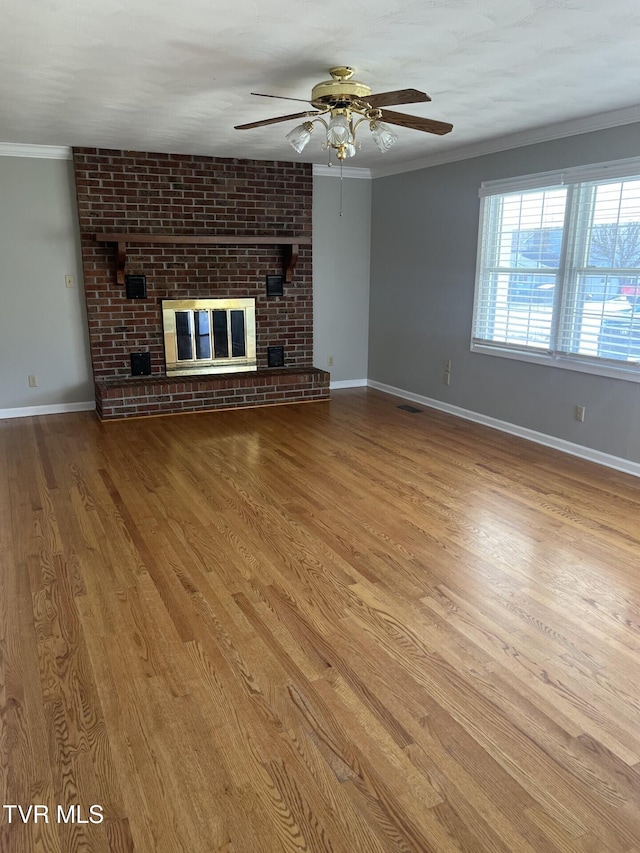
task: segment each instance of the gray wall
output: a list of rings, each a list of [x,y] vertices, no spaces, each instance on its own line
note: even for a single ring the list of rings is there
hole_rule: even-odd
[[[634,156],[640,151],[640,124],[636,124],[562,139],[374,180],[372,195],[372,237],[369,348],[369,379],[624,458],[640,462],[640,384],[469,352],[470,345],[479,213],[478,187],[484,181]],[[452,378],[450,387],[443,384],[444,361],[452,360]],[[586,406],[585,423],[574,421],[574,409],[577,404]]]
[[[0,156],[0,320],[0,411],[30,407],[90,403],[93,397],[84,296],[78,248],[77,220],[71,161]],[[28,388],[28,374],[37,375],[39,388]],[[65,275],[73,275],[75,286],[69,289],[65,285]]]
[[[330,371],[332,382],[356,382],[366,380],[368,356],[369,274],[370,243],[371,181],[357,178],[344,178],[342,189],[342,216],[340,216],[340,178],[328,176],[314,176],[313,215],[314,337],[314,365]],[[328,366],[328,356],[333,356],[333,367]]]

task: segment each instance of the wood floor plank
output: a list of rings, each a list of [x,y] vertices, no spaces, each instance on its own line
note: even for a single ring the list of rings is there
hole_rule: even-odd
[[[594,701],[592,690],[602,681],[598,668],[578,671],[588,679],[588,690],[568,691],[568,684],[573,683],[572,672],[576,670],[576,661],[566,658],[561,647],[555,658],[551,656],[549,647],[545,648],[536,640],[524,639],[521,632],[508,631],[484,618],[483,614],[468,602],[462,603],[456,594],[441,587],[442,598],[450,602],[456,602],[457,612],[448,614],[448,620],[484,648],[495,649],[495,662],[487,665],[488,670],[507,669],[514,678],[528,685],[520,688],[524,695],[531,696],[529,689],[536,695],[531,697],[536,704],[547,704],[550,690],[557,690],[555,722],[562,726],[563,730],[576,737],[582,733],[595,730],[601,743],[621,755],[628,764],[635,764],[635,755],[627,734],[628,723],[616,724],[615,713],[602,715]],[[438,602],[425,597],[422,601],[428,607],[438,607]],[[554,660],[562,666],[554,676]],[[625,703],[618,699],[618,710],[623,711]],[[589,704],[585,700],[588,694],[590,698]]]
[[[330,403],[107,423],[86,412],[0,422],[0,786],[5,804],[47,804],[51,821],[0,817],[0,851],[11,853],[316,853],[632,853],[640,848],[640,631],[640,481],[437,411],[403,412],[397,399],[370,389],[334,392]],[[76,821],[93,805],[101,806],[102,821]],[[67,824],[56,819],[58,807],[80,809]]]

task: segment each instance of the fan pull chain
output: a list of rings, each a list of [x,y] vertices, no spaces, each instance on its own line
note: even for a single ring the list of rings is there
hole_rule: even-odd
[[[343,162],[344,161],[340,160],[340,210],[339,214],[341,218],[343,214]]]

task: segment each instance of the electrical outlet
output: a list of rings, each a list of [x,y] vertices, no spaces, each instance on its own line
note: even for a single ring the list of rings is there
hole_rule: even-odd
[[[71,275],[66,275],[65,278],[65,284],[66,288],[73,288],[74,286],[74,277]]]
[[[445,371],[446,373],[450,373],[451,371],[451,367],[452,363],[451,360],[446,360],[445,363]]]
[[[332,367],[334,364],[334,357],[331,355],[329,355],[327,359],[327,366]]]
[[[580,422],[584,422],[585,418],[585,406],[576,405],[575,410],[575,419]]]
[[[446,371],[445,372],[443,376],[443,381],[445,385],[449,386],[451,381],[451,376],[450,372]]]
[[[36,375],[28,375],[28,385],[33,388],[38,387],[38,380]]]

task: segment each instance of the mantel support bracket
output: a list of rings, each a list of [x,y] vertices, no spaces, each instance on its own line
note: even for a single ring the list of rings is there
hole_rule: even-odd
[[[298,260],[299,250],[299,244],[285,244],[282,246],[283,252],[283,272],[285,283],[291,283],[293,275],[293,271],[295,268]]]
[[[125,282],[126,251],[126,243],[118,240],[117,247],[116,276],[116,281],[118,285],[124,286]]]

